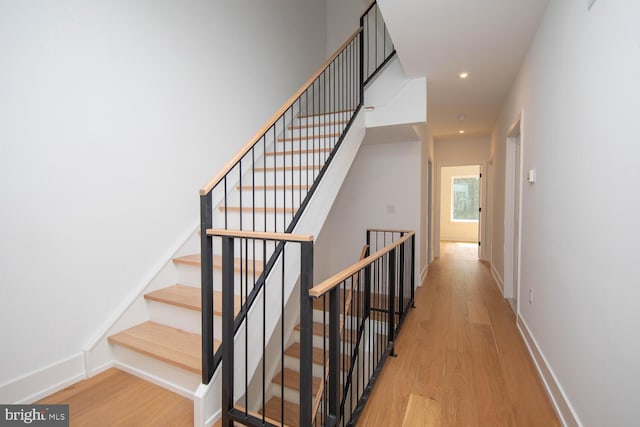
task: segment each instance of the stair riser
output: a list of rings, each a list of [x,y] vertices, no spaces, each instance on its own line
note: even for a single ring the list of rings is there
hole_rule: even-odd
[[[313,309],[313,318],[314,322],[325,323],[329,323],[329,311],[324,312],[323,310],[319,310]],[[347,330],[353,326],[353,328],[357,328],[360,322],[360,318],[356,317],[347,316],[346,320],[346,324]]]
[[[284,387],[284,400],[297,404],[299,404],[299,391]],[[282,398],[282,389],[280,384],[276,384],[272,383],[271,388],[273,395],[277,397]]]
[[[279,170],[275,171],[271,170],[261,171],[259,170],[255,171],[255,182],[250,174],[243,177],[243,185],[249,185],[254,183],[256,185],[297,185],[301,184],[306,185],[312,185],[320,170],[320,168],[315,169],[291,170]]]
[[[289,224],[293,216],[292,212],[272,214],[274,213],[267,213],[255,214],[255,219],[252,212],[230,212],[226,222],[228,230],[236,230],[240,229],[273,232],[284,232],[285,226]],[[213,228],[225,228],[225,219],[216,215],[214,217]],[[242,223],[239,217],[242,216]]]
[[[201,334],[201,326],[202,320],[200,311],[196,311],[154,301],[149,301],[149,306],[150,320],[157,323],[169,326],[192,333]],[[219,315],[214,315],[214,338],[222,340],[222,330],[221,328],[222,320]]]
[[[177,269],[180,284],[189,286],[200,287],[201,281],[201,274],[199,266],[179,265]],[[234,273],[235,295],[246,294],[245,277],[238,272]],[[218,291],[222,291],[222,272],[215,268],[213,275],[214,290]],[[249,273],[250,288],[253,285],[254,273]],[[242,289],[241,291],[240,283],[242,283]],[[256,273],[256,278],[259,276]]]
[[[314,121],[309,120],[308,125],[311,127],[305,127],[293,129],[288,129],[284,136],[289,137],[305,137],[309,136],[314,137],[321,135],[336,134],[341,134],[345,128],[345,124],[331,124],[330,120],[322,122]],[[307,126],[306,122],[302,120],[298,120],[294,126]],[[315,126],[311,126],[314,124],[315,122]]]
[[[294,357],[286,356],[285,354],[284,363],[285,367],[299,372],[300,368],[299,363],[300,365],[300,359]],[[316,377],[322,378],[324,374],[322,365],[313,363],[312,368],[313,376]]]
[[[291,166],[323,165],[326,161],[337,140],[332,140],[325,143],[317,143],[314,147],[310,142],[308,146],[303,142],[300,147],[291,147],[291,143],[278,147],[278,152],[282,152],[286,154],[280,154],[273,156],[268,156],[266,160],[266,167],[283,166]],[[302,150],[304,152],[294,152],[292,155],[292,151]],[[261,161],[257,166],[264,167]],[[248,178],[250,183],[251,178],[249,174]],[[307,153],[305,150],[309,150]],[[247,178],[243,177],[243,180]]]
[[[338,112],[329,114],[317,115],[309,117],[300,117],[292,121],[294,125],[307,124],[323,124],[334,121],[339,120],[349,120],[352,113],[350,112]]]
[[[149,380],[184,396],[191,398],[200,384],[201,380],[201,376],[191,372],[137,352],[117,345],[111,345],[117,366],[141,378]]]
[[[237,191],[228,197],[228,206],[239,207],[242,202],[242,208],[250,208],[255,207],[259,208],[276,206],[281,207],[298,207],[305,196],[306,198],[307,190],[304,188],[292,190],[263,190],[257,189],[254,195],[250,188],[242,191]],[[258,210],[255,215],[264,215],[265,213]],[[251,182],[244,185],[251,186]],[[242,192],[242,197],[239,196]]]
[[[319,335],[314,335],[312,340],[313,346],[318,348],[327,350],[328,352],[329,346],[329,341],[328,334],[326,340],[323,340],[323,337]],[[297,330],[293,330],[293,337],[294,341],[300,342],[300,332]],[[345,351],[351,351],[352,345],[348,341],[345,345]],[[342,343],[340,347],[342,351]]]

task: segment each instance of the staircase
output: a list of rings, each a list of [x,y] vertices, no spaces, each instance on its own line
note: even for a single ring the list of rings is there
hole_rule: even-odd
[[[277,230],[282,224],[290,222],[300,206],[302,195],[307,193],[349,121],[342,118],[347,112],[316,115],[301,115],[288,125],[285,133],[265,149],[264,155],[255,162],[257,166],[228,191],[227,205],[218,206],[214,213],[214,225],[223,225],[225,220],[224,214],[235,213],[227,219],[228,228],[246,227],[267,230]],[[201,325],[201,291],[200,284],[201,254],[189,254],[172,259],[180,282],[145,294],[144,298],[149,304],[150,320],[110,336],[107,341],[115,347],[116,357],[137,371],[146,372],[148,361],[139,357],[132,357],[131,351],[167,364],[166,371],[174,371],[171,377],[189,379],[177,382],[178,387],[194,392],[202,374]],[[220,330],[222,309],[221,284],[222,259],[220,255],[213,255],[212,262],[214,279],[213,312],[215,331],[214,353],[218,349],[222,335]],[[262,272],[264,258],[258,249],[255,256],[235,257],[235,270],[237,274],[246,274],[257,278]],[[235,315],[239,311],[248,294],[245,284],[235,292]],[[305,135],[301,136],[301,129],[306,129]],[[157,376],[156,371],[151,371],[150,375]]]
[[[223,310],[223,271],[222,242],[208,233],[210,229],[264,233],[297,233],[318,234],[364,136],[364,115],[362,111],[364,86],[395,54],[383,24],[378,28],[379,13],[374,3],[361,18],[361,27],[212,180],[201,189],[201,227],[185,245],[190,251],[180,250],[167,268],[176,281],[150,286],[140,299],[129,317],[116,323],[106,341],[117,366],[153,381],[195,400],[194,425],[210,425],[219,413],[221,381],[218,366],[222,358]],[[227,307],[233,306],[234,330],[231,341],[245,340],[245,351],[249,346],[248,318],[258,316],[260,300],[266,310],[272,282],[283,281],[279,296],[284,307],[301,277],[299,272],[290,276],[289,270],[297,271],[296,263],[284,265],[285,244],[248,243],[246,238],[234,251],[226,270],[227,280],[233,279],[233,296]],[[272,319],[263,312],[263,345],[280,339],[283,350],[277,368],[270,371],[263,387],[268,386],[263,406],[250,405],[256,412],[246,411],[273,424],[299,426],[301,326],[285,325],[284,317]],[[320,298],[313,306],[311,387],[315,414],[328,392],[328,303]],[[245,361],[244,388],[231,397],[234,401],[247,392],[258,371],[258,360]],[[350,355],[356,343],[354,332],[348,332],[348,311],[343,310],[341,332],[344,353]],[[381,58],[374,46],[381,37],[385,44]],[[375,14],[375,28],[367,14],[373,10]],[[341,371],[349,370],[348,364],[341,364]],[[200,240],[200,253],[193,249]],[[281,338],[275,332],[278,324]],[[342,301],[351,300],[343,294]]]

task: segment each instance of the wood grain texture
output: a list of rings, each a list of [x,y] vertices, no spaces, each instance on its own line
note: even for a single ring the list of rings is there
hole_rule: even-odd
[[[197,374],[201,374],[201,336],[164,325],[148,321],[113,335],[108,338],[109,343],[121,346],[145,355],[162,361]],[[214,352],[219,345],[219,341],[215,340],[214,347]]]
[[[285,233],[263,232],[256,231],[236,230],[214,229],[207,229],[207,235],[222,236],[241,237],[253,239],[259,239],[280,241],[299,242],[312,242],[314,238],[313,235],[308,235]]]
[[[279,421],[283,421],[286,425],[293,427],[299,426],[299,406],[296,404],[286,400],[282,401],[279,397],[272,397],[265,406],[264,411],[260,411],[260,413],[264,412],[265,416]],[[282,412],[282,405],[284,405],[284,417],[281,416]]]
[[[165,426],[188,427],[193,425],[193,402],[190,400],[122,371],[112,368],[91,378],[74,384],[35,403],[40,404],[69,404],[70,420],[70,426],[114,427],[127,426]]]
[[[438,427],[441,425],[440,416],[441,409],[439,403],[433,399],[427,398],[410,393],[407,408],[403,420],[402,427]]]
[[[410,311],[395,343],[395,350],[399,357],[387,360],[357,425],[403,425],[411,393],[429,401],[429,416],[439,416],[438,426],[529,426],[552,427],[560,424],[515,324],[514,314],[499,292],[487,265],[477,260],[477,248],[453,243],[443,243],[440,257],[430,267],[424,285],[416,290],[416,308]]]
[[[196,311],[201,311],[201,289],[196,287],[186,286],[179,284],[164,288],[145,294],[144,298],[148,300],[176,306]],[[222,292],[214,290],[214,315],[222,315]],[[234,313],[236,316],[241,307],[242,298],[236,295],[234,298]]]

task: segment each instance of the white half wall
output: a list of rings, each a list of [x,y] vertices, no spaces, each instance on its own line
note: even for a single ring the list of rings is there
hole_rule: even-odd
[[[369,84],[365,93],[364,105],[366,109],[366,121],[367,127],[375,127],[416,123],[424,123],[427,116],[427,83],[425,77],[413,78],[408,78],[403,70],[397,54]]]
[[[550,1],[518,76],[506,100],[493,134],[492,149],[495,174],[493,245],[492,261],[499,273],[503,274],[504,242],[511,237],[504,234],[504,188],[505,146],[509,129],[519,115],[523,113],[523,173],[535,168],[538,177],[534,184],[524,183],[522,195],[521,268],[521,295],[533,291],[533,304],[522,298],[519,304],[520,321],[547,387],[566,426],[629,426],[638,424],[638,382],[640,378],[640,341],[638,337],[640,289],[638,271],[638,243],[640,239],[638,185],[640,181],[640,132],[636,124],[640,105],[640,25],[640,2],[630,0],[596,1],[589,11],[584,0]]]
[[[65,0],[55,3],[10,1],[0,2],[0,142],[0,199],[4,205],[0,215],[0,279],[3,287],[0,302],[0,341],[4,342],[0,358],[0,387],[11,387],[26,376],[75,357],[131,293],[156,273],[166,256],[198,223],[199,207],[198,190],[326,59],[326,2],[295,0],[213,2],[202,0],[159,2],[149,0],[94,2]]]

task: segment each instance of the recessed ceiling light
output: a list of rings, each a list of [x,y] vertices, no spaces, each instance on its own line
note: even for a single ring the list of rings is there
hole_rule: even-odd
[[[461,134],[464,134],[466,132],[463,130],[459,130],[460,135]]]
[[[462,79],[466,79],[469,75],[469,73],[467,72],[463,72],[459,74],[459,77]]]

